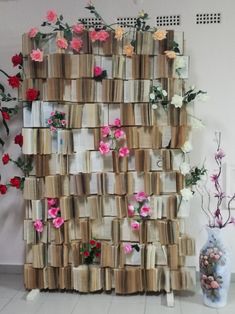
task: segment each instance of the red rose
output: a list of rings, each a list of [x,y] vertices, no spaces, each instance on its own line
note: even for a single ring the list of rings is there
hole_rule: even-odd
[[[11,58],[14,67],[20,65],[24,64],[23,63],[23,58],[21,53],[19,54],[17,54],[12,57],[12,60]]]
[[[96,245],[96,241],[92,239],[91,241],[90,239],[90,244],[91,246],[95,246]]]
[[[23,138],[22,134],[19,134],[15,136],[14,143],[17,144],[21,147],[22,147],[23,143]]]
[[[37,99],[39,95],[40,92],[37,90],[33,88],[29,88],[26,92],[26,99],[29,101],[33,101]]]
[[[20,78],[17,76],[10,76],[8,79],[8,81],[9,85],[13,88],[19,88],[20,84]]]
[[[0,112],[2,112],[2,116],[4,120],[10,120],[10,116],[8,112],[3,110]]]
[[[8,154],[4,154],[2,157],[2,161],[4,165],[8,164],[8,163],[10,159],[9,155]]]
[[[100,255],[100,252],[98,252],[94,255],[97,257],[100,257],[101,253]]]
[[[15,177],[11,179],[10,178],[10,183],[12,187],[17,187],[15,188],[19,189],[21,184],[21,179],[19,177]]]
[[[6,194],[7,190],[7,186],[5,185],[0,184],[0,194],[3,194],[1,195]]]
[[[101,243],[99,242],[96,243],[96,248],[99,249],[101,248]]]
[[[84,251],[84,256],[87,257],[90,255],[89,251]]]

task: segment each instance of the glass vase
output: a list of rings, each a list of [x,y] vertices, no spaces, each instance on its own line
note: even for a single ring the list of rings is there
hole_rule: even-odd
[[[224,229],[214,228],[207,227],[208,237],[206,244],[203,247],[200,252],[199,260],[200,270],[200,282],[203,294],[203,298],[204,304],[210,307],[217,308],[224,307],[227,303],[227,297],[230,284],[231,272],[231,260],[229,250],[224,243],[223,237]]]

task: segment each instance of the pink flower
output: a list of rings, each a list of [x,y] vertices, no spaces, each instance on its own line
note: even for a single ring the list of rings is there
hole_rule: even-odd
[[[80,24],[76,24],[72,26],[72,29],[74,33],[80,34],[84,31],[85,27],[81,22]]]
[[[61,120],[61,124],[62,126],[66,126],[66,122],[67,124],[66,120]]]
[[[219,285],[217,281],[212,281],[210,285],[213,289],[215,289],[219,288]]]
[[[114,124],[113,125],[117,127],[121,127],[121,122],[119,118],[117,118],[114,120]]]
[[[80,51],[83,45],[83,41],[81,39],[77,38],[73,38],[71,42],[70,43],[70,47],[74,50],[78,52]]]
[[[124,250],[125,254],[129,254],[132,253],[133,249],[131,244],[127,243],[125,244],[124,245]]]
[[[34,61],[38,62],[42,62],[43,60],[43,51],[39,50],[41,49],[35,49],[37,50],[32,50],[31,54],[30,55],[31,59]]]
[[[135,213],[135,209],[133,205],[131,204],[129,204],[128,207],[128,215],[129,217],[133,217]]]
[[[121,147],[119,150],[119,157],[124,157],[128,156],[130,151],[129,151],[128,147]]]
[[[67,49],[68,47],[68,43],[66,39],[64,38],[58,38],[56,41],[57,46],[62,49]]]
[[[89,34],[89,38],[90,38],[92,42],[94,42],[98,40],[98,32],[94,30],[92,31],[90,31]]]
[[[125,132],[123,130],[119,129],[117,129],[116,131],[115,129],[114,136],[116,139],[117,139],[125,137]]]
[[[214,256],[215,260],[219,260],[220,259],[220,255],[219,254],[215,254]]]
[[[212,174],[214,175],[210,175],[212,176],[210,177],[212,182],[216,182],[218,179],[218,175],[216,174]]]
[[[140,214],[142,217],[146,217],[150,215],[151,211],[151,208],[147,205],[143,205],[140,210]]]
[[[103,69],[101,67],[97,66],[95,66],[94,69],[94,76],[96,77],[101,75],[103,71]]]
[[[221,149],[217,150],[217,152],[215,154],[215,158],[217,159],[221,159],[226,156],[225,155],[225,154],[223,150]]]
[[[55,206],[57,203],[57,199],[55,198],[47,198],[48,207],[49,206]]]
[[[148,195],[144,192],[138,192],[135,196],[135,200],[138,202],[142,202],[146,200],[147,198],[148,200]]]
[[[56,127],[55,127],[51,125],[50,128],[51,131],[56,131],[57,130]]]
[[[53,223],[54,227],[58,229],[59,228],[64,224],[64,219],[62,217],[58,217],[54,219],[53,218]]]
[[[110,152],[110,144],[108,143],[106,143],[102,141],[100,141],[99,150],[102,155],[106,154]]]
[[[50,119],[48,119],[47,122],[48,124],[52,124],[52,120]]]
[[[136,231],[140,229],[140,223],[137,221],[132,221],[131,224],[131,229],[134,231]]]
[[[31,38],[35,38],[39,31],[38,28],[34,27],[30,29],[28,33],[28,36]]]
[[[100,30],[99,32],[98,30],[98,40],[102,42],[106,41],[109,37],[109,33],[108,32],[104,30]]]
[[[57,13],[53,10],[48,10],[46,16],[47,21],[51,23],[55,23],[57,20]]]
[[[103,126],[105,127],[102,127],[101,131],[102,137],[106,137],[110,135],[111,130],[110,129],[108,126]]]
[[[43,224],[41,220],[37,219],[38,220],[35,220],[34,224],[33,224],[36,231],[40,233],[43,232]]]
[[[49,214],[50,218],[56,218],[58,214],[58,213],[60,210],[60,208],[56,207],[51,207],[48,211],[48,216]]]

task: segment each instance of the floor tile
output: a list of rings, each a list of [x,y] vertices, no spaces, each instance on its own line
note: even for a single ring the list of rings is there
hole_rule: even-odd
[[[10,298],[0,298],[0,311],[12,300]]]
[[[145,303],[146,296],[144,294],[142,295],[129,295],[123,296],[117,295],[113,295],[112,302],[116,303],[118,302],[123,303],[127,303],[129,304],[138,302],[139,303]]]
[[[128,313],[129,314],[144,314],[145,312],[145,302],[138,302],[137,299],[135,303],[131,303],[130,301],[126,302],[112,302],[111,305],[110,309],[108,314],[120,314],[120,313],[124,314]],[[141,296],[138,297],[141,298]]]
[[[168,307],[166,304],[166,300],[162,299],[162,301],[163,302],[154,304],[152,301],[150,302],[149,303],[147,299],[145,314],[181,314],[181,311],[179,299],[176,296],[175,301],[175,306],[173,307]]]
[[[49,297],[44,299],[44,301],[40,307],[36,312],[36,314],[71,314],[76,305],[78,301],[78,296],[76,295],[72,295],[68,296],[67,294],[59,294],[58,292],[58,294],[50,296]]]
[[[39,309],[42,304],[42,303],[36,300],[32,301],[28,301],[19,299],[12,299],[0,312],[2,314],[36,314],[38,309]]]
[[[111,303],[112,302],[106,301],[108,302],[94,302],[90,301],[88,302],[83,299],[84,300],[79,300],[72,312],[72,314],[108,314]]]

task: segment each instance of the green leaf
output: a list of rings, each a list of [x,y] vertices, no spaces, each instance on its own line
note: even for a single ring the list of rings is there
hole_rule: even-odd
[[[4,86],[0,83],[0,89],[2,92],[3,94],[5,91],[5,90]]]
[[[5,143],[2,139],[3,138],[0,138],[0,143],[3,147]]]
[[[4,118],[3,120],[3,124],[6,130],[7,135],[9,135],[9,129],[8,125],[5,120]]]
[[[60,15],[59,18],[60,21],[63,21],[63,15]]]

